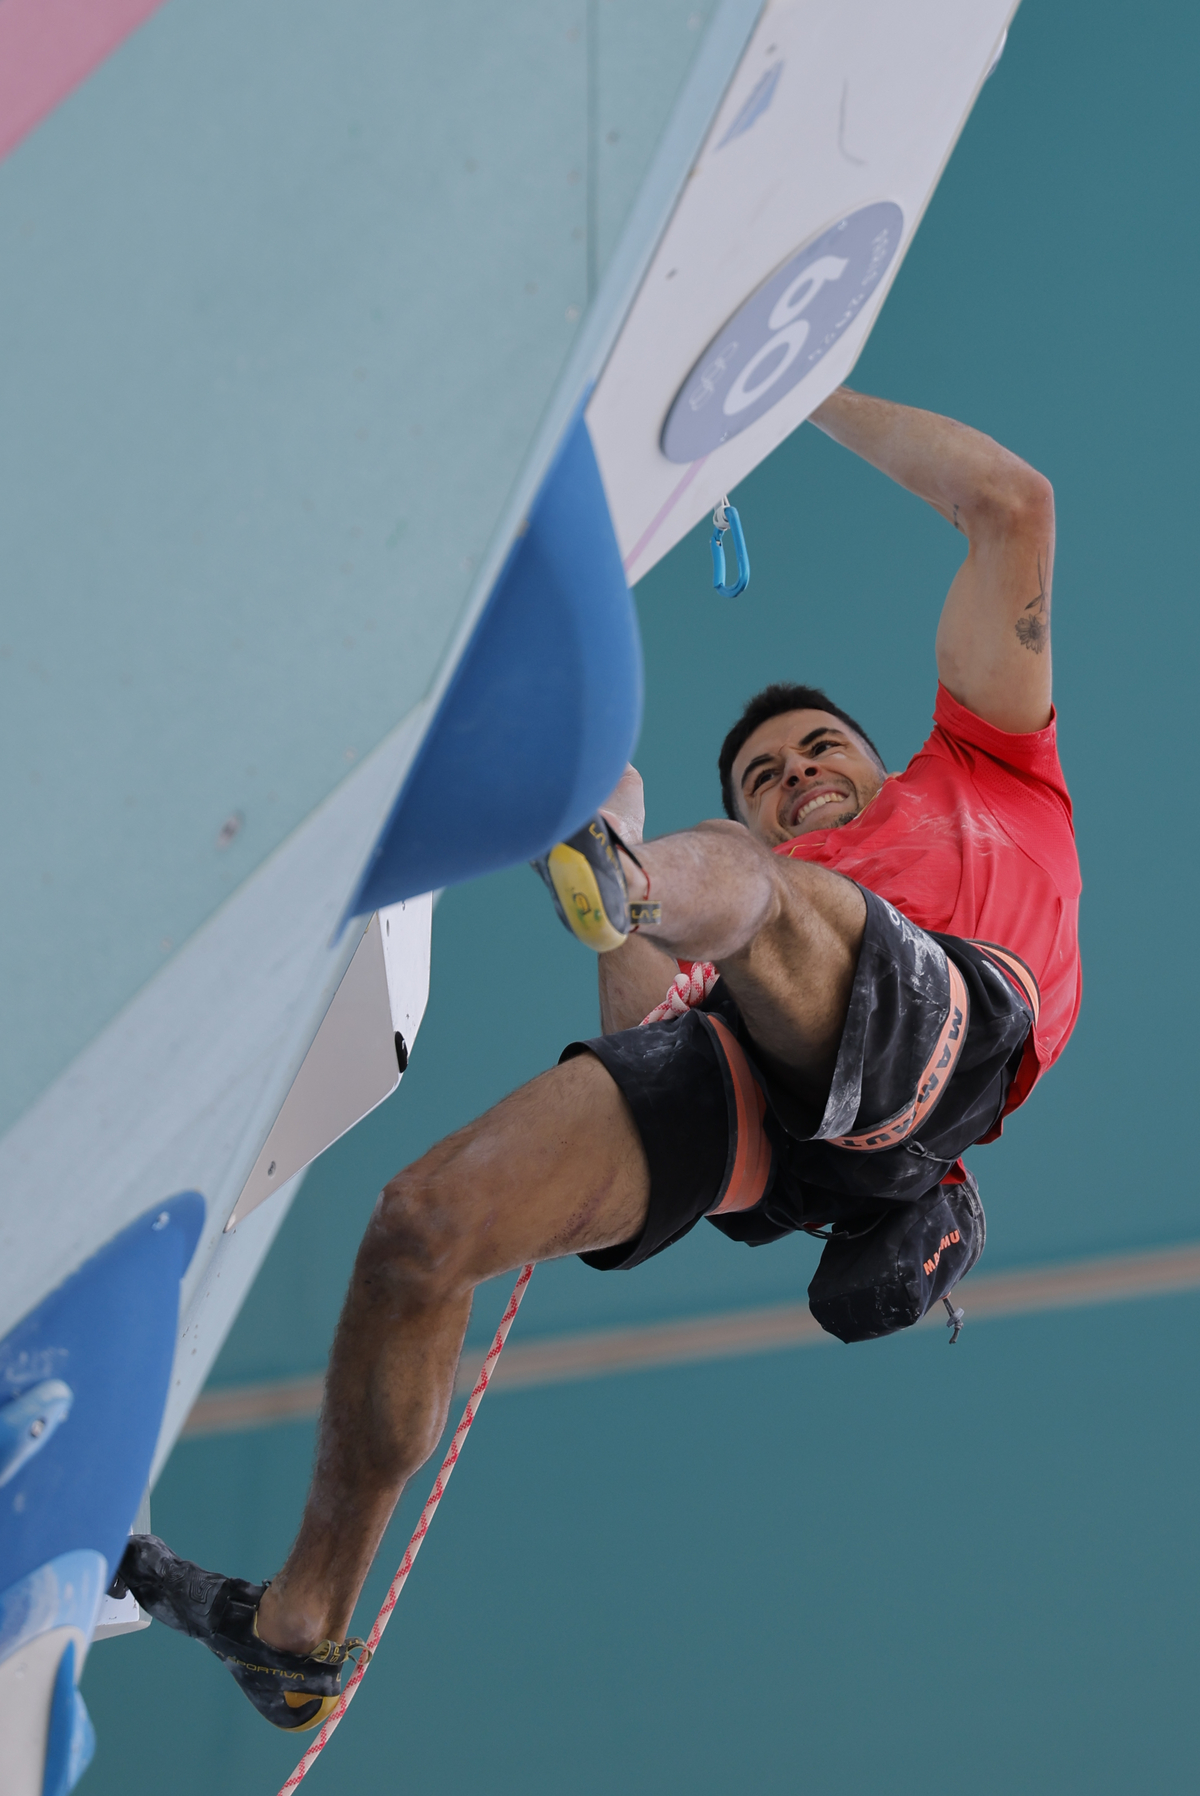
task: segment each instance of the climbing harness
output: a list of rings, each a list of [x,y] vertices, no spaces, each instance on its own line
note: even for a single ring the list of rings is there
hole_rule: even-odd
[[[697,961],[688,964],[677,973],[663,1000],[643,1020],[642,1026],[680,1017],[701,1004],[711,993],[718,979],[717,969],[712,963]],[[823,1227],[812,1224],[800,1224],[803,1231],[828,1243],[847,1244],[863,1240],[879,1227],[888,1213],[884,1210],[859,1230],[848,1230],[844,1226]],[[951,1301],[952,1292],[941,1297],[948,1319],[946,1325],[950,1332],[949,1346],[957,1343],[965,1320],[965,1310]],[[826,1326],[814,1307],[813,1314]]]
[[[723,596],[730,598],[740,595],[748,585],[750,574],[749,556],[738,511],[725,495],[713,512],[713,530],[710,543],[712,556],[714,589]],[[724,539],[726,531],[731,532],[737,564],[737,580],[731,584],[726,584],[726,569]]]
[[[467,1434],[473,1422],[535,1267],[532,1262],[525,1265],[518,1279],[432,1489],[367,1640],[366,1648],[345,1690],[317,1736],[277,1795],[288,1796],[297,1788],[333,1734],[355,1694],[397,1602],[461,1452]]]

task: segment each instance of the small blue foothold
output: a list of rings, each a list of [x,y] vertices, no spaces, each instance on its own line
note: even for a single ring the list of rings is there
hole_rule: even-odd
[[[95,1733],[89,1714],[75,1683],[75,1645],[73,1640],[68,1642],[59,1664],[53,1694],[41,1796],[68,1796],[90,1763],[95,1749]]]

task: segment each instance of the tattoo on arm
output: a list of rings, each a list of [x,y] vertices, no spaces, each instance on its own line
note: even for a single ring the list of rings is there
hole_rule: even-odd
[[[955,529],[961,531],[961,527],[959,523],[959,504],[955,503],[953,507],[953,513],[952,522]]]
[[[1039,591],[1025,608],[1015,625],[1016,634],[1021,645],[1035,654],[1041,654],[1049,642],[1049,596],[1046,590],[1042,561],[1039,554],[1038,561]]]

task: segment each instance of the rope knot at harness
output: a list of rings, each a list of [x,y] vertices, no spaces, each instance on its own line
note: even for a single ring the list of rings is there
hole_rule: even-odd
[[[710,994],[719,976],[714,965],[708,962],[692,962],[689,971],[679,970],[664,998],[643,1020],[642,1026],[685,1015],[691,1009],[702,1003]]]

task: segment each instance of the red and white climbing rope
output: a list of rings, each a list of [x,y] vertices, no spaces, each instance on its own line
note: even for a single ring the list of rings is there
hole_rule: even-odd
[[[369,1635],[366,1649],[344,1691],[315,1739],[277,1795],[287,1796],[300,1784],[338,1726],[360,1684],[405,1583],[456,1464],[534,1270],[532,1262],[523,1268],[512,1294],[424,1508]]]
[[[684,1015],[690,1009],[701,1003],[711,992],[718,978],[717,970],[711,962],[691,962],[688,971],[680,969],[662,1002],[643,1019],[642,1026]]]

